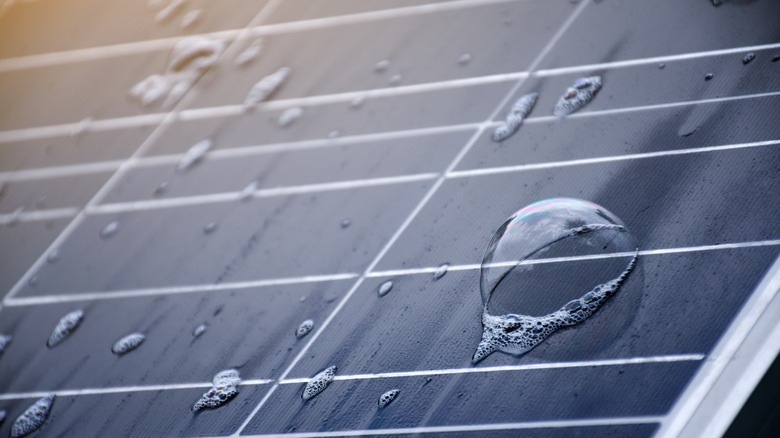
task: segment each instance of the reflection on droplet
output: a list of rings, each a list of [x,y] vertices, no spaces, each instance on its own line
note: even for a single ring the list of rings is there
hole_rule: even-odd
[[[201,324],[196,327],[195,328],[192,333],[193,338],[197,338],[203,334],[207,329],[207,324],[203,323],[205,324]]]
[[[235,58],[234,63],[237,67],[242,67],[249,64],[259,57],[262,52],[264,42],[262,38],[258,38],[252,42],[252,44],[245,49]]]
[[[60,319],[52,332],[46,344],[48,348],[53,348],[73,333],[78,327],[82,321],[85,315],[83,310],[79,309],[67,314]]]
[[[236,387],[241,383],[238,370],[233,369],[229,369],[220,372],[213,378],[212,382],[213,386],[206,392],[202,396],[192,407],[192,411],[197,412],[203,409],[214,409],[221,406],[238,394]]]
[[[387,70],[390,66],[390,61],[386,59],[385,59],[376,63],[374,70],[377,73],[381,73]]]
[[[13,338],[11,335],[6,335],[0,334],[0,355],[2,355],[6,349],[10,344]]]
[[[462,65],[466,65],[470,63],[472,59],[472,55],[469,53],[464,53],[459,57],[458,62],[458,64]]]
[[[163,22],[168,20],[180,10],[184,4],[185,4],[186,0],[172,0],[166,7],[159,11],[155,17],[155,22]]]
[[[185,30],[192,26],[201,18],[202,12],[200,9],[196,9],[186,12],[182,17],[180,21],[180,29]]]
[[[258,181],[251,181],[246,187],[239,192],[239,200],[243,201],[247,201],[251,199],[258,188]]]
[[[449,264],[445,263],[445,264],[440,265],[437,269],[433,274],[433,280],[435,281],[440,279],[444,276],[445,276],[448,271],[449,267]]]
[[[251,88],[246,97],[243,105],[248,108],[253,108],[273,95],[287,80],[291,73],[291,69],[287,67],[282,67],[273,73],[263,78],[259,81]]]
[[[384,282],[379,286],[378,291],[378,295],[381,297],[385,295],[391,291],[393,287],[393,282],[390,280]]]
[[[399,389],[391,389],[380,396],[378,400],[378,407],[383,408],[390,404],[399,395],[400,391]]]
[[[303,321],[296,330],[296,334],[295,332],[297,338],[301,338],[305,336],[313,329],[314,325],[314,321],[310,319]]]
[[[119,221],[112,221],[103,228],[100,233],[100,238],[105,239],[111,238],[113,236],[119,231]]]
[[[472,359],[476,363],[497,350],[518,356],[531,350],[559,329],[577,325],[595,313],[621,287],[635,267],[638,251],[636,241],[619,219],[602,207],[587,201],[565,198],[554,198],[534,203],[518,211],[502,224],[487,246],[480,273],[480,290],[484,307],[482,316],[483,332],[482,339]],[[590,269],[578,266],[573,275],[560,277],[534,273],[533,261],[542,254],[551,258],[563,256],[600,256]],[[542,316],[528,316],[526,306],[557,309]],[[585,279],[583,284],[569,285],[572,278]],[[610,254],[621,254],[614,257],[601,257]],[[565,272],[560,264],[558,272]]]
[[[111,351],[115,354],[120,356],[125,354],[135,349],[142,344],[145,339],[145,335],[138,333],[132,333],[121,338],[112,346]]]
[[[568,88],[567,90],[557,103],[554,109],[553,114],[558,117],[563,117],[578,111],[591,102],[602,87],[602,80],[600,76],[591,76],[577,79],[572,87]]]
[[[389,82],[390,85],[394,86],[398,85],[402,82],[403,78],[401,74],[396,74],[392,76],[391,77],[388,82]]]
[[[177,172],[184,172],[189,170],[202,160],[203,158],[212,147],[213,143],[211,139],[204,139],[191,146],[178,163],[176,168]]]
[[[37,430],[43,425],[49,414],[55,398],[55,394],[50,394],[38,400],[21,414],[15,421],[11,429],[10,438],[20,438],[28,435]]]
[[[169,188],[171,182],[167,181],[163,181],[155,188],[153,192],[153,196],[161,196],[166,193]]]
[[[538,97],[538,93],[533,92],[522,96],[518,99],[512,107],[504,122],[496,128],[493,134],[493,140],[497,142],[501,142],[507,139],[516,133],[537,102]]]
[[[210,234],[216,230],[218,226],[217,222],[208,222],[203,228],[204,235],[205,234]]]
[[[335,366],[331,366],[314,376],[307,384],[302,394],[302,400],[308,400],[314,397],[323,391],[334,380],[337,367]]]
[[[753,61],[755,58],[755,54],[751,52],[751,53],[746,54],[742,59],[743,66],[744,65],[746,65]]]
[[[299,107],[293,107],[284,111],[279,117],[277,122],[278,126],[283,127],[287,127],[303,115],[303,108]]]
[[[706,74],[704,79],[706,80],[704,81],[708,81],[712,79],[713,79],[714,75],[712,73],[707,73],[709,74]]]
[[[346,218],[341,221],[340,225],[342,229],[348,228],[351,224],[351,220],[347,218]]]

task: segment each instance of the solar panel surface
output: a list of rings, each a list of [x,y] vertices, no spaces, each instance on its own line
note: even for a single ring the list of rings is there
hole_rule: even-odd
[[[7,293],[0,309],[0,334],[13,334],[13,342],[0,357],[0,409],[8,410],[0,434],[8,434],[14,419],[43,394],[59,395],[40,433],[46,436],[408,435],[505,436],[675,436],[690,416],[691,392],[703,388],[745,324],[777,319],[776,285],[764,277],[779,254],[780,159],[776,112],[780,105],[778,3],[731,1],[717,8],[708,2],[473,0],[402,2],[252,0],[223,3],[192,0],[170,19],[154,22],[159,9],[139,1],[30,0],[7,3],[0,15],[0,182],[0,252],[0,285]],[[558,332],[521,358],[496,353],[474,366],[470,360],[480,338],[479,262],[494,230],[514,211],[539,199],[565,196],[596,201],[623,219],[641,245],[639,269],[617,295],[584,324]],[[163,70],[174,43],[187,34],[209,34],[230,44],[220,61],[171,113],[141,110],[126,94],[140,79]],[[589,106],[563,120],[550,115],[557,99],[578,77],[601,74],[605,86]],[[235,399],[216,410],[189,411],[218,370],[237,368],[244,380]],[[499,145],[489,138],[520,94],[539,92],[538,104],[517,134]],[[593,282],[582,277],[597,261],[575,256],[532,267],[586,292]],[[272,100],[247,113],[240,104],[254,82],[286,65],[293,74]],[[62,344],[49,350],[43,345],[59,318],[75,308],[87,312],[81,327]],[[330,365],[338,365],[336,380],[321,394],[304,403],[299,396],[309,378]],[[174,166],[191,146],[208,137],[215,148],[192,170],[177,173]],[[147,336],[139,349],[119,357],[110,352],[113,342],[133,331]],[[242,69],[232,59],[260,36],[264,42],[260,58]],[[277,126],[281,112],[299,106],[304,114],[288,127]],[[197,24],[182,31],[178,22],[185,11],[203,10]],[[378,396],[396,387],[400,396],[383,410],[377,407]],[[314,331],[298,340],[294,331],[306,318],[314,320]],[[775,348],[756,347],[743,335],[745,356]],[[452,266],[438,282],[431,275],[442,262]],[[240,200],[240,190],[257,181],[252,199]],[[101,239],[101,230],[116,220],[117,235]],[[376,290],[389,279],[394,288],[382,298]],[[391,62],[385,72],[373,71],[383,58]],[[207,331],[196,339],[191,332],[205,322]]]

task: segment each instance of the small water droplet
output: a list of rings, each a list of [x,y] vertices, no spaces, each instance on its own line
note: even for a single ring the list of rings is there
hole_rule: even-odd
[[[328,133],[328,138],[335,138],[339,136],[341,131],[335,130],[332,131]]]
[[[113,353],[120,356],[125,354],[135,349],[142,344],[145,339],[145,335],[138,333],[133,333],[123,337],[114,343],[111,349]]]
[[[167,21],[181,10],[185,3],[185,0],[172,0],[171,2],[156,14],[155,19],[156,22],[161,23]]]
[[[161,196],[167,192],[171,183],[168,181],[163,181],[155,188],[153,192],[153,196]]]
[[[43,425],[49,414],[55,398],[55,394],[50,394],[38,400],[24,411],[15,421],[11,429],[10,438],[21,438],[28,435],[37,430]]]
[[[279,127],[287,127],[303,115],[303,108],[299,107],[293,107],[284,111],[279,117],[277,123]]]
[[[251,181],[246,187],[239,192],[239,201],[247,201],[251,199],[258,188],[258,181]]]
[[[192,333],[193,338],[197,338],[202,335],[206,331],[208,326],[204,323],[205,324],[201,324],[196,327],[195,328]]]
[[[78,137],[86,133],[93,121],[93,117],[88,117],[83,119],[74,126],[71,131],[70,134],[71,137]]]
[[[658,65],[658,69],[665,69],[666,65],[665,63],[659,63]]]
[[[192,407],[192,412],[197,412],[204,409],[214,409],[220,407],[238,394],[237,387],[241,382],[238,371],[233,369],[222,371],[215,375],[212,381],[212,388],[205,392],[199,400]]]
[[[780,61],[780,55],[775,55],[771,60],[772,63]]]
[[[472,59],[472,55],[469,53],[463,53],[458,59],[458,64],[461,65],[466,65],[470,63]]]
[[[396,74],[392,76],[391,77],[388,82],[391,86],[396,86],[402,83],[403,78],[401,74]]]
[[[37,275],[33,275],[33,276],[29,278],[27,283],[30,288],[37,288],[39,283]]]
[[[205,234],[210,234],[216,230],[218,226],[217,222],[208,222],[203,228],[204,235]]]
[[[103,228],[100,233],[100,238],[107,239],[113,237],[119,230],[119,221],[112,221]]]
[[[305,336],[313,329],[314,325],[314,321],[310,319],[303,321],[296,330],[295,334],[297,338],[301,338]]]
[[[12,212],[8,215],[4,223],[4,225],[11,227],[17,224],[25,210],[25,206],[22,206],[17,208]]]
[[[709,73],[704,76],[705,81],[709,81],[714,78],[714,75],[711,73]]]
[[[755,54],[751,52],[751,53],[746,54],[742,59],[743,66],[744,65],[746,65],[753,61],[755,58]]]
[[[264,46],[264,42],[262,38],[258,38],[253,41],[251,45],[244,50],[236,57],[234,61],[234,65],[238,67],[242,67],[247,65],[251,63],[259,57],[262,52]]]
[[[180,29],[184,30],[189,28],[195,24],[199,20],[202,15],[202,10],[197,9],[186,12],[182,17],[180,21]]]
[[[6,335],[0,334],[0,355],[2,355],[12,341],[13,337],[9,335]]]
[[[53,348],[64,340],[76,330],[82,321],[85,315],[84,310],[78,309],[67,314],[60,319],[54,328],[46,344],[48,348]]]
[[[189,170],[201,161],[213,146],[213,143],[211,139],[204,139],[191,146],[188,150],[182,157],[178,163],[176,168],[177,172],[184,172]]]
[[[347,218],[346,218],[341,221],[340,225],[342,229],[348,228],[351,224],[351,220]]]
[[[309,400],[322,392],[334,380],[337,367],[335,366],[331,366],[314,376],[307,384],[302,394],[302,400]]]
[[[483,305],[483,336],[471,361],[476,363],[496,351],[517,355],[524,354],[538,345],[559,329],[576,325],[593,315],[621,286],[635,267],[637,246],[635,239],[615,216],[602,207],[587,201],[565,198],[556,198],[537,202],[522,209],[510,217],[500,226],[487,246],[480,271],[480,289]],[[533,265],[523,265],[541,254],[559,255],[563,254],[592,255],[634,252],[634,257],[628,262],[619,257],[606,258],[593,265],[594,274],[579,268],[576,278],[593,274],[608,281],[587,290],[590,285],[563,288],[556,276],[545,275],[533,276]],[[542,316],[534,316],[513,312],[524,311],[526,306],[542,303],[539,293],[559,297],[554,300],[547,299],[555,309],[557,299],[562,303],[558,309]]]
[[[385,59],[376,63],[374,70],[377,73],[382,73],[386,71],[390,66],[390,61],[386,59]]]
[[[378,400],[378,405],[380,408],[384,408],[390,404],[394,400],[395,400],[400,393],[400,389],[391,389],[380,396]]]
[[[350,107],[353,109],[357,109],[361,108],[364,104],[366,100],[366,96],[364,95],[360,95],[356,97],[350,102]]]
[[[602,80],[600,76],[592,76],[583,78],[577,79],[572,87],[566,90],[555,106],[553,114],[558,117],[563,117],[578,111],[591,102],[602,87]]]
[[[248,108],[253,108],[273,95],[288,79],[291,74],[291,69],[287,67],[282,67],[273,73],[265,77],[259,81],[251,88],[246,97],[243,105]]]
[[[440,265],[437,269],[433,274],[433,280],[436,281],[440,279],[444,276],[445,276],[448,271],[449,267],[449,264],[445,263],[445,264]]]
[[[391,291],[393,287],[393,282],[390,280],[384,282],[379,286],[378,291],[378,295],[381,297],[385,295]]]
[[[495,129],[492,137],[494,141],[501,142],[509,138],[517,132],[525,119],[529,115],[536,103],[538,98],[538,93],[533,92],[522,96],[518,99],[512,107],[504,122]]]

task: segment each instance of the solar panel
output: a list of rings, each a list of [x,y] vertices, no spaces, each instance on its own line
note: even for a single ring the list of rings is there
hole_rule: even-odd
[[[777,110],[780,103],[779,5],[774,2],[691,2],[490,0],[362,1],[241,0],[227,4],[203,1],[17,0],[0,4],[0,239],[1,335],[13,336],[0,355],[0,434],[10,434],[18,418],[42,396],[57,395],[39,433],[43,436],[406,436],[716,436],[724,433],[780,350],[778,327],[779,166]],[[538,200],[565,197],[593,201],[621,219],[639,243],[639,264],[616,295],[586,321],[553,334],[522,356],[494,352],[475,365],[471,360],[483,331],[479,271],[486,245],[507,216]],[[590,257],[567,246],[526,262],[520,272],[527,314],[540,315],[559,308],[565,295],[589,291],[605,261],[623,266],[633,252]],[[178,103],[166,109],[162,97],[144,106],[129,91],[143,79],[195,81],[169,65],[185,35],[222,40],[227,48]],[[581,78],[598,75],[604,83],[591,103],[565,118],[553,116],[553,106]],[[538,101],[516,134],[497,144],[492,137],[519,97],[538,92]],[[254,84],[283,67],[289,76],[267,101],[248,109],[242,102]],[[61,317],[77,309],[85,316],[58,345],[45,345]],[[306,401],[301,398],[311,377],[335,365],[333,381]],[[177,166],[193,146],[207,139],[212,147],[187,170]],[[119,355],[112,345],[133,332],[145,337],[133,350]],[[234,368],[242,379],[234,396],[229,383],[214,376]],[[192,410],[203,394],[216,402],[214,409]],[[258,57],[236,66],[235,59],[251,47]],[[399,392],[385,407],[377,401],[391,389]],[[287,125],[279,120],[290,109],[298,115]],[[305,320],[312,320],[311,332],[295,334]],[[560,288],[533,287],[551,278]]]

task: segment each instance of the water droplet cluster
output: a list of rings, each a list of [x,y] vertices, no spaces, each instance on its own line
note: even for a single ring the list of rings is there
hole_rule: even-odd
[[[591,102],[602,86],[602,80],[600,76],[584,77],[576,80],[572,87],[568,88],[558,101],[552,113],[558,117],[563,117],[578,111]]]
[[[302,400],[308,400],[314,397],[323,391],[334,380],[337,367],[335,366],[331,366],[314,376],[307,384],[302,394]]]
[[[26,436],[40,428],[44,423],[49,414],[55,398],[53,394],[44,397],[38,400],[21,414],[15,421],[11,428],[10,438],[20,438]]]
[[[314,325],[314,321],[310,319],[309,319],[302,322],[297,329],[295,334],[297,338],[301,338],[305,336],[313,329]]]
[[[493,140],[497,142],[501,142],[507,139],[516,133],[525,119],[530,113],[537,102],[538,94],[534,92],[521,96],[512,107],[504,122],[496,128],[493,134]]]
[[[111,350],[114,354],[121,356],[135,349],[142,344],[145,339],[145,335],[138,333],[133,333],[119,339],[112,347]]]
[[[83,310],[79,309],[67,314],[61,318],[53,330],[46,344],[48,348],[53,348],[64,340],[75,331],[83,320],[85,314]]]
[[[400,389],[391,389],[380,396],[378,400],[378,405],[380,408],[384,408],[390,404],[390,403],[396,399],[400,392]]]
[[[232,369],[222,371],[215,375],[212,382],[213,386],[206,392],[202,396],[192,407],[192,412],[197,412],[204,409],[214,409],[221,406],[238,394],[237,387],[241,382],[239,371]]]

